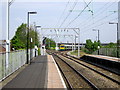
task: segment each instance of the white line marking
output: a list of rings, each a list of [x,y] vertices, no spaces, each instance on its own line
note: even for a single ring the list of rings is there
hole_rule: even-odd
[[[55,62],[55,65],[59,74],[61,80],[64,87],[65,88],[67,88],[65,83],[60,72],[58,67],[52,55],[50,56],[52,57],[54,64]]]

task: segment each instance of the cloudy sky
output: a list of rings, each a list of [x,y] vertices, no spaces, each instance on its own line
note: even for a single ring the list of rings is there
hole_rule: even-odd
[[[61,26],[59,25],[62,25],[61,28],[67,28],[65,27],[72,28],[80,28],[80,41],[81,43],[85,42],[86,39],[92,39],[93,41],[96,40],[97,34],[98,33],[92,30],[93,29],[99,29],[100,31],[100,38],[101,42],[116,42],[116,36],[117,30],[116,25],[110,25],[109,22],[118,22],[118,3],[116,3],[120,0],[48,0],[24,0],[14,0],[14,1],[10,7],[10,37],[11,39],[14,35],[17,28],[17,27],[21,25],[21,23],[26,23],[27,21],[27,12],[30,11],[36,11],[37,13],[37,15],[30,15],[30,24],[32,24],[35,22],[37,23],[35,24],[42,26],[42,28],[57,28]],[[6,4],[5,0],[2,0],[2,4],[0,4],[0,12],[2,9],[2,15],[0,15],[0,30],[2,26],[2,31],[0,39],[4,39],[6,38],[7,22],[7,11],[6,6],[7,8],[7,2]],[[61,37],[59,42],[71,42],[70,38],[66,37],[67,38]],[[73,34],[75,35],[74,31],[69,31],[67,32],[57,32],[59,33],[72,35]],[[51,32],[48,31],[43,34],[52,34],[56,33],[54,32],[55,31]],[[86,4],[89,4],[88,8],[87,6],[86,8]],[[73,9],[73,10],[71,13],[70,11]],[[91,2],[90,4],[88,3]],[[84,9],[85,7],[85,11]]]

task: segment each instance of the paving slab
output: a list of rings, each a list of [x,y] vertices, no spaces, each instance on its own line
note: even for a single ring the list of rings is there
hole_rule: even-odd
[[[47,88],[66,88],[66,86],[63,79],[61,74],[55,61],[53,57],[51,56],[53,55],[48,55],[48,81]]]
[[[36,60],[31,61],[31,64],[27,66],[24,70],[19,73],[16,77],[3,87],[3,90],[7,88],[47,88],[47,56],[39,56],[34,59]]]
[[[53,59],[52,55],[47,55],[43,56],[39,56],[37,57],[33,60],[32,60],[30,65],[26,65],[28,66],[26,67],[18,74],[17,75],[16,77],[12,78],[12,80],[5,85],[2,89],[3,90],[10,89],[14,89],[16,90],[16,88],[18,89],[22,88],[23,89],[27,88],[25,89],[37,89],[39,90],[41,87],[42,89],[45,88],[43,89],[47,88],[45,89],[50,88],[48,89],[57,88],[62,88],[62,89],[66,88],[66,86],[63,79],[61,74],[58,68],[56,63],[55,62],[54,57]]]

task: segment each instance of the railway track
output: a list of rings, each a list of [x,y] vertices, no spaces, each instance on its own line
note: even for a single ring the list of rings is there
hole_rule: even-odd
[[[114,73],[120,76],[120,74],[119,70],[117,70],[107,67],[103,65],[98,64],[93,62],[91,62],[88,60],[81,59],[67,54],[66,53],[63,55],[70,56],[68,57],[72,58],[83,61],[84,62],[91,64],[97,67],[102,68],[105,70],[110,71],[108,72]]]
[[[55,56],[53,56],[59,68],[62,73],[62,74],[64,77],[64,79],[69,89],[78,88],[93,88],[97,90],[98,90],[98,87],[97,87],[85,77],[79,72],[70,65],[67,63],[57,55],[56,54],[52,54]],[[83,83],[80,83],[81,82]]]
[[[120,76],[117,75],[108,71],[95,66],[85,62],[81,61],[69,56],[66,56],[64,53],[64,55],[57,52],[57,53],[56,55],[56,51],[53,56],[55,56],[59,58],[59,59],[65,63],[70,67],[73,69],[78,73],[79,73],[82,78],[84,78],[85,81],[91,85],[91,87],[96,89],[101,88],[119,88],[120,86],[120,82],[119,80]],[[87,73],[84,72],[86,71]],[[79,81],[78,83],[80,83]]]
[[[120,86],[120,79],[119,81],[120,77],[120,76],[112,72],[108,71],[104,69],[90,64],[79,60],[73,57],[69,56],[68,57],[65,53],[63,56],[76,62],[77,63],[78,63],[96,72],[97,73],[98,73],[107,78],[113,81],[114,82],[118,83]]]

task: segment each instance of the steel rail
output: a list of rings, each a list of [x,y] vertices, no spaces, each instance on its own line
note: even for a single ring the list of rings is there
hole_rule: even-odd
[[[60,67],[60,66],[56,60],[55,61],[59,69],[62,74],[62,75],[67,83],[68,84],[68,88],[71,90],[72,90],[72,86],[68,80]],[[53,58],[55,59],[54,56]]]
[[[90,69],[91,70],[92,70],[97,73],[107,78],[120,85],[120,81],[118,81],[102,73],[86,65],[79,62],[80,61],[73,60],[75,59],[77,58],[72,59],[74,58],[72,57],[73,58],[66,57],[68,56],[62,55],[65,57],[76,62],[77,63],[82,65]]]
[[[79,60],[81,60],[85,62],[93,65],[103,69],[108,71],[112,73],[114,73],[120,76],[120,72],[115,71],[105,67],[91,62],[81,59],[78,58],[67,54],[66,55],[76,59]]]
[[[72,69],[80,76],[90,85],[93,89],[99,90],[99,88],[86,77],[79,72],[69,64],[66,62],[64,60],[54,53],[54,55],[64,62],[66,64]]]

